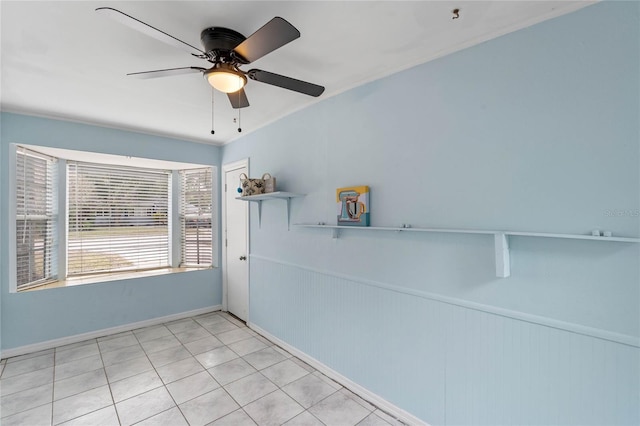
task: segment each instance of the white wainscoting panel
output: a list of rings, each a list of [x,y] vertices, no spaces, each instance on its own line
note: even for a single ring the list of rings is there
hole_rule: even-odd
[[[430,424],[474,425],[517,424],[607,425],[640,423],[638,400],[640,393],[640,350],[637,346],[571,330],[571,323],[563,330],[555,320],[554,327],[430,298],[373,283],[297,266],[258,256],[251,256],[251,322],[262,329],[381,398]]]

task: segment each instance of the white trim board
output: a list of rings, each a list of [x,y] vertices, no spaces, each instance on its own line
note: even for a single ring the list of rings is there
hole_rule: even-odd
[[[365,400],[373,404],[386,413],[407,424],[418,426],[429,426],[427,423],[402,409],[337,372],[316,359],[292,346],[256,325],[252,323],[247,323],[248,327],[292,354],[296,357],[300,359]]]
[[[181,319],[216,311],[220,311],[222,308],[221,304],[212,306],[150,319],[94,331],[60,338],[4,350],[0,354],[0,359],[8,358],[53,348],[65,345],[81,342],[86,340],[105,336],[160,324]]]

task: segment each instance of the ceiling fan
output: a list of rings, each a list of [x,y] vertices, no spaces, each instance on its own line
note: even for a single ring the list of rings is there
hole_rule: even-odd
[[[187,67],[156,70],[126,74],[130,76],[143,79],[171,76],[192,73],[201,73],[214,88],[227,94],[233,108],[244,108],[250,106],[244,88],[248,79],[276,86],[318,98],[324,91],[324,87],[318,85],[262,70],[256,69],[245,71],[239,67],[253,62],[271,52],[300,37],[300,32],[283,18],[275,17],[247,38],[240,33],[231,29],[220,27],[210,27],[203,30],[200,36],[204,50],[195,47],[169,34],[120,11],[109,7],[100,7],[95,11],[149,36],[186,51],[195,57],[206,60],[212,64],[211,68]]]

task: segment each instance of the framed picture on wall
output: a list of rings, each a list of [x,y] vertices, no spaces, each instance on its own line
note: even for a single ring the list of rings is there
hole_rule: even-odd
[[[350,187],[338,188],[336,192],[337,199],[336,203],[337,209],[337,224],[351,226],[370,226],[370,204],[369,200],[370,192],[368,186],[354,186]]]

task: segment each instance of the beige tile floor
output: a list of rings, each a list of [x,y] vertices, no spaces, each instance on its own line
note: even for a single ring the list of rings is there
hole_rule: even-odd
[[[0,422],[3,426],[18,425],[169,425],[327,425],[331,426],[400,425],[399,422],[261,336],[230,315],[220,311],[160,325],[112,335],[0,361]]]

